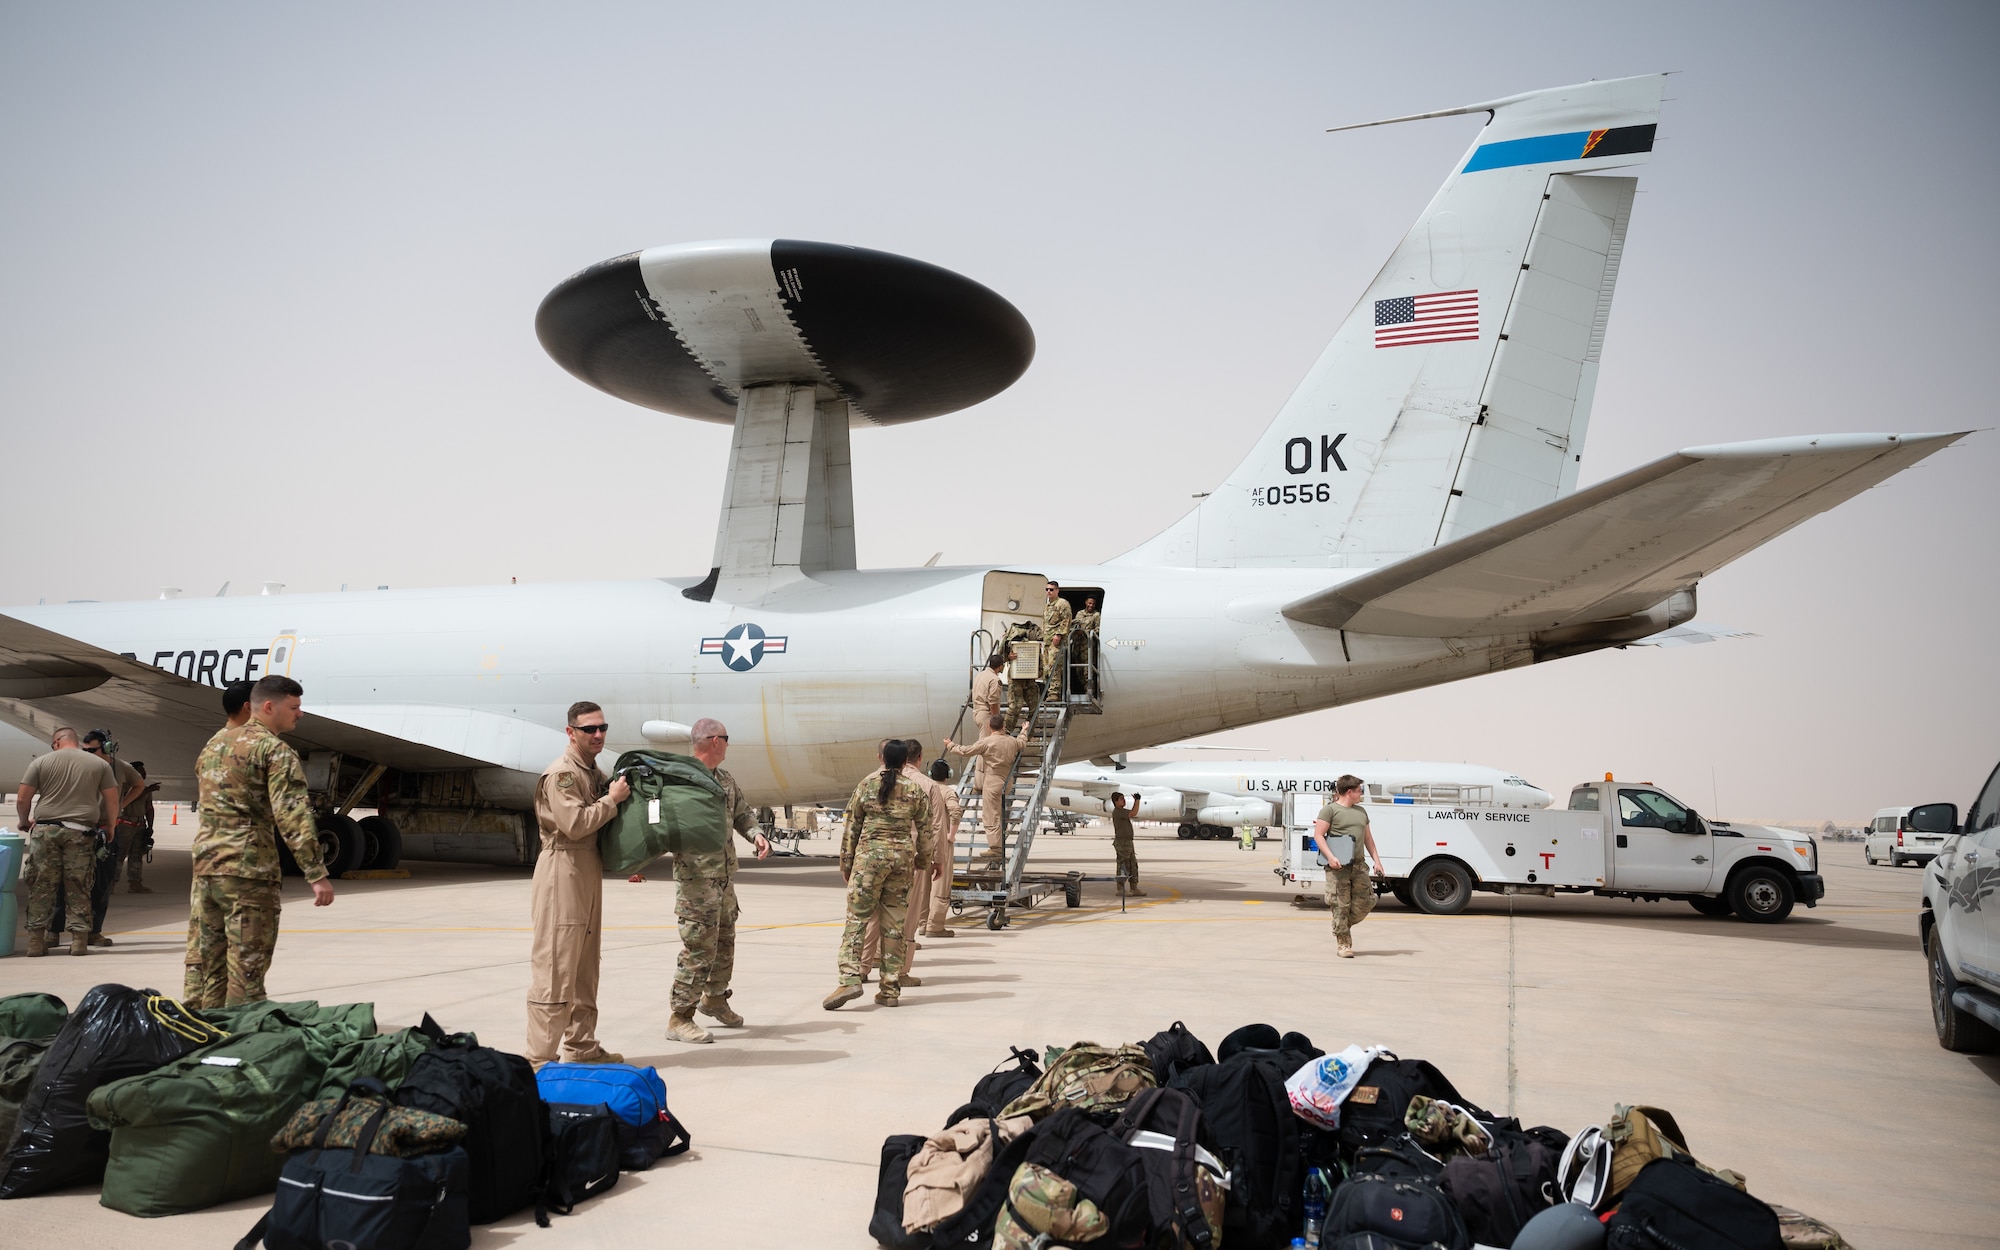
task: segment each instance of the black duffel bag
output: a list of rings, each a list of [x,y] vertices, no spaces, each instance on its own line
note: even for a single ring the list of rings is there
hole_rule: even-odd
[[[433,1048],[419,1055],[395,1092],[398,1104],[459,1120],[468,1127],[463,1146],[470,1160],[469,1218],[475,1225],[493,1222],[524,1208],[535,1206],[538,1225],[548,1226],[543,1200],[546,1187],[547,1116],[531,1064],[523,1057],[480,1046],[473,1034],[446,1034],[428,1014],[418,1028],[434,1041]]]
[[[546,1103],[550,1136],[549,1179],[547,1193],[547,1208],[558,1214],[569,1215],[577,1203],[612,1189],[617,1182],[620,1168],[620,1150],[617,1128],[620,1120],[605,1104]]]
[[[1782,1250],[1783,1238],[1779,1219],[1766,1204],[1685,1160],[1665,1157],[1648,1162],[1619,1197],[1617,1211],[1606,1221],[1607,1246],[1615,1250]]]
[[[390,1105],[383,1103],[358,1131],[354,1149],[324,1146],[352,1091],[320,1122],[312,1147],[293,1151],[283,1166],[272,1207],[237,1245],[235,1250],[251,1250],[261,1241],[271,1250],[466,1250],[471,1240],[467,1206],[469,1161],[465,1150],[456,1146],[434,1153],[404,1158],[369,1152]]]

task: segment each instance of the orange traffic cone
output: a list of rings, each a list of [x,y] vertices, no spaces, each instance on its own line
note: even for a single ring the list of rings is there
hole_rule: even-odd
[[[173,809],[170,821],[170,825],[178,825],[178,804],[174,803]]]

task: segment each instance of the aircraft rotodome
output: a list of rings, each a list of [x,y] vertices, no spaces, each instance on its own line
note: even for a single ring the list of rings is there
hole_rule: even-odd
[[[1957,440],[1962,434],[1821,435],[1692,448],[1575,490],[1637,178],[1653,146],[1663,82],[1657,74],[1553,89],[1424,116],[1485,112],[1488,121],[1248,456],[1207,498],[1158,536],[1100,566],[1029,560],[1003,567],[859,570],[855,567],[849,429],[931,418],[996,394],[1029,366],[1034,337],[1018,311],[978,283],[919,262],[853,248],[777,239],[655,248],[594,265],[554,288],[537,316],[539,338],[562,367],[611,394],[665,412],[734,424],[727,487],[711,568],[693,575],[607,582],[19,607],[0,614],[0,718],[40,736],[57,724],[108,725],[175,798],[191,797],[194,758],[219,721],[216,687],[233,678],[283,672],[304,683],[308,714],[296,731],[311,785],[344,813],[360,797],[394,816],[411,857],[526,862],[534,857],[533,782],[563,748],[563,709],[581,697],[604,704],[617,750],[685,741],[685,726],[706,715],[731,727],[730,769],[758,804],[838,800],[873,766],[879,738],[953,734],[984,636],[1039,613],[1045,576],[1103,604],[1102,713],[1077,719],[1061,753],[1082,760],[1641,640],[1690,620],[1699,581],[1717,568]],[[578,618],[594,622],[587,646],[570,629]]]

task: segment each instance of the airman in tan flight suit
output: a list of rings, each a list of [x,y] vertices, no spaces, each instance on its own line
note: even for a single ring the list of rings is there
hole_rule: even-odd
[[[595,1036],[601,941],[602,867],[596,836],[631,792],[622,776],[606,786],[595,761],[606,743],[607,721],[599,704],[578,701],[567,711],[569,749],[544,772],[535,789],[535,811],[540,839],[531,895],[532,936],[526,1056],[536,1066],[556,1059],[559,1043],[570,1062],[622,1062],[622,1056],[605,1050]]]
[[[1005,647],[996,650],[987,665],[974,678],[971,695],[971,722],[976,731],[983,730],[993,715],[1000,714],[1008,683],[1003,674],[1007,663]]]
[[[930,912],[920,931],[920,936],[939,937],[954,937],[956,932],[947,926],[947,914],[951,893],[951,866],[962,815],[957,788],[950,783],[950,771],[947,762],[940,758],[932,763],[929,776],[939,787],[946,809],[946,815],[934,853],[934,862],[945,865],[945,874],[932,886]]]
[[[986,858],[997,861],[1003,857],[1002,827],[1007,789],[1014,763],[1022,747],[1022,738],[1003,733],[1004,718],[995,714],[987,722],[988,732],[972,745],[957,745],[947,739],[944,744],[948,751],[977,758],[980,763],[980,781],[982,800],[982,827],[988,846]]]

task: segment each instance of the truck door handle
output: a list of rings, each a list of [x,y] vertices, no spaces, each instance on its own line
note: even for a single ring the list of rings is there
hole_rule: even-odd
[[[1692,858],[1692,862],[1699,864],[1705,864],[1709,859],[1704,855],[1698,855]]]
[[[1616,835],[1616,846],[1621,849],[1627,848],[1628,844],[1627,835],[1621,834]]]

